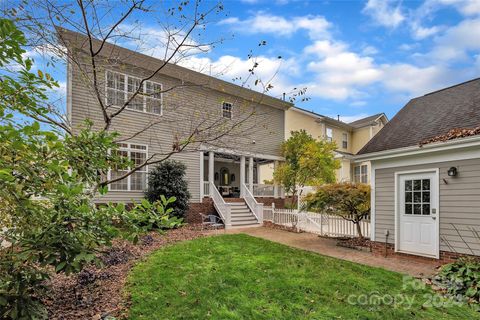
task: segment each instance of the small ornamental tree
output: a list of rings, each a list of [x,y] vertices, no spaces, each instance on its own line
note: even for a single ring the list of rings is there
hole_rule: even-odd
[[[186,172],[186,167],[182,162],[171,160],[166,160],[158,165],[149,173],[148,184],[148,188],[145,196],[150,202],[154,202],[160,200],[161,196],[170,197],[175,197],[176,201],[169,207],[173,209],[171,215],[179,218],[183,218],[188,210],[189,204],[190,194],[188,190],[188,184],[185,178]]]
[[[346,220],[353,222],[355,224],[359,237],[364,238],[360,226],[360,222],[364,219],[370,217],[370,186],[365,184],[341,183],[321,185],[316,192],[308,195],[305,199],[306,203],[306,209],[317,212],[324,212],[330,214],[339,216]]]
[[[292,131],[291,137],[282,144],[282,154],[286,160],[274,171],[274,180],[285,188],[286,192],[292,195],[292,205],[294,204],[298,191],[306,185],[318,185],[335,182],[335,169],[339,168],[340,164],[334,157],[334,152],[336,148],[335,143],[324,140],[316,140],[304,130]]]

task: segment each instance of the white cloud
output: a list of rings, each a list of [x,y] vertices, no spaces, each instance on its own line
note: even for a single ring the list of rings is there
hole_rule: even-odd
[[[363,9],[363,13],[369,15],[377,24],[391,28],[395,28],[399,26],[405,19],[404,15],[399,4],[397,5],[393,4],[393,1],[381,0],[369,0]]]
[[[429,37],[436,34],[443,29],[441,28],[443,27],[439,26],[425,27],[420,24],[420,22],[416,21],[412,21],[410,25],[411,30],[413,38],[419,40],[421,40]]]
[[[340,121],[348,123],[364,118],[369,116],[369,114],[363,113],[359,114],[347,116],[344,116],[340,115]],[[337,115],[333,115],[335,116],[329,116],[335,119],[337,119]]]
[[[443,87],[447,84],[447,78],[452,82],[451,71],[443,67],[438,66],[418,67],[408,64],[394,64],[392,65],[382,65],[383,76],[382,81],[383,85],[388,89],[392,91],[406,93],[412,96],[422,95],[429,92],[436,90]]]
[[[363,56],[348,50],[348,46],[340,42],[334,42],[327,40],[313,42],[313,44],[305,48],[304,53],[315,56],[307,65],[307,69],[316,75],[311,87],[308,91],[314,94],[328,98],[342,100],[360,95],[356,87],[367,85],[379,80],[381,73],[375,66],[372,58],[367,56]]]
[[[312,39],[324,38],[329,36],[328,30],[331,25],[324,17],[316,15],[298,16],[287,19],[281,16],[278,16],[262,12],[260,12],[253,16],[245,20],[241,20],[235,17],[226,18],[218,23],[221,25],[228,25],[233,27],[236,31],[244,33],[253,34],[259,33],[276,35],[281,36],[290,36],[300,30],[306,30]]]
[[[470,16],[480,14],[480,1],[478,0],[433,0],[427,2],[432,2],[433,4],[446,5],[455,7],[459,12],[466,16]]]
[[[445,31],[445,33],[435,39],[436,45],[430,53],[428,58],[434,58],[443,61],[449,61],[466,59],[468,51],[480,51],[480,45],[479,35],[480,25],[480,18],[476,19],[468,19],[464,20],[457,25]]]
[[[231,81],[235,79],[234,83],[255,90],[263,92],[264,89],[260,83],[254,85],[257,79],[266,84],[271,83],[273,87],[268,94],[279,97],[284,93],[292,91],[294,85],[290,83],[289,79],[291,75],[300,74],[299,64],[293,59],[280,59],[272,57],[260,56],[254,59],[244,59],[229,55],[224,55],[214,61],[208,58],[191,57],[187,59],[182,60],[179,64],[185,67],[216,77]],[[253,76],[249,76],[249,71],[255,62],[259,64]]]

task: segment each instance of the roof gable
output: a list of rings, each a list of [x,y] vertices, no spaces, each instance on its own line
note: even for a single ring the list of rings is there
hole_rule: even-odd
[[[414,98],[405,106],[382,128],[380,132],[371,139],[357,154],[363,154],[377,152],[418,145],[427,140],[440,135],[445,135],[451,130],[457,128],[474,128],[480,126],[480,77],[473,80],[427,94],[421,97]]]

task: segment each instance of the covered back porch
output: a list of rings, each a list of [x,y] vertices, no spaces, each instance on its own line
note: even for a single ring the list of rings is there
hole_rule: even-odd
[[[202,152],[200,167],[201,198],[211,196],[210,188],[213,184],[223,198],[244,198],[245,196],[242,186],[246,187],[254,197],[263,197],[282,198],[285,196],[282,187],[270,181],[261,181],[261,176],[265,177],[271,175],[275,167],[279,165],[281,158],[273,156],[253,154],[242,154],[237,152],[225,150],[220,150],[216,151],[206,151]]]

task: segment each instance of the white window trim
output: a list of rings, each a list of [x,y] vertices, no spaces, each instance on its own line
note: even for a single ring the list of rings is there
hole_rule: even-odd
[[[333,142],[333,128],[329,127],[326,127],[325,130],[325,136],[327,141]],[[331,136],[328,136],[328,131],[330,130],[331,132]]]
[[[348,133],[344,132],[342,134],[342,148],[347,149],[348,149]],[[346,144],[346,146],[344,146],[344,141]]]
[[[226,119],[231,120],[233,119],[233,103],[227,101],[223,101],[221,105],[221,117]],[[225,104],[230,104],[231,107],[230,112],[230,118],[225,117],[223,113],[224,112],[223,108]]]
[[[362,165],[358,165],[354,166],[353,175],[353,181],[356,183],[368,183],[368,165],[366,164],[360,164]],[[357,182],[355,170],[357,168],[359,168],[360,172],[359,173],[359,178]],[[362,167],[366,167],[366,173],[364,174],[362,174]],[[366,176],[366,182],[362,182],[362,176]]]
[[[146,157],[146,159],[148,159],[148,155],[149,149],[148,145],[139,143],[123,143],[128,145],[126,146],[128,147],[119,147],[118,151],[127,151],[127,155],[130,160],[131,158],[131,152],[145,151]],[[131,190],[131,175],[130,175],[126,178],[127,180],[127,190],[112,190],[111,188],[111,184],[108,184],[108,188],[109,192],[144,192],[144,190]],[[148,185],[148,175],[149,171],[148,169],[148,165],[144,167],[146,169],[143,171],[136,171],[139,172],[145,172],[146,174],[145,185],[145,189]],[[147,148],[144,150],[133,148],[131,148],[131,145],[143,146]],[[111,169],[109,169],[107,175],[107,179],[110,180],[111,178]],[[128,171],[132,169],[130,167],[126,169],[123,171]]]
[[[107,69],[105,72],[105,105],[109,106],[108,105],[108,99],[107,95],[108,75],[107,77],[108,72],[119,74],[124,76],[124,91],[123,89],[124,96],[124,100],[127,101],[128,97],[128,78],[132,78],[142,80],[140,78],[124,73]],[[163,116],[163,92],[161,92],[160,103],[160,113],[147,112],[147,106],[146,101],[147,95],[143,95],[143,110],[139,110],[130,108],[128,106],[123,109],[126,110],[144,114],[148,114],[158,116]],[[146,80],[143,84],[143,92],[146,93],[146,85],[147,81],[161,86],[161,90],[163,91],[163,84],[155,81]],[[114,105],[110,105],[109,107],[120,108],[121,106]]]

